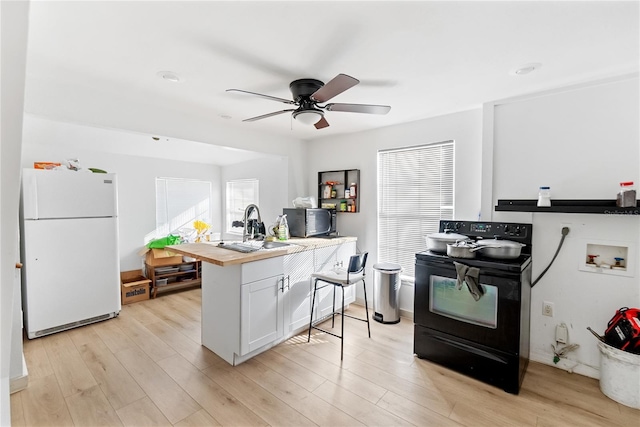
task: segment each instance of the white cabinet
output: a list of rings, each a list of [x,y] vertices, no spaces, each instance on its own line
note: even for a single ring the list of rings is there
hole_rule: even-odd
[[[311,281],[310,277],[313,272],[314,265],[313,258],[314,251],[310,250],[287,255],[284,258],[284,269],[286,281],[286,288],[284,296],[285,311],[285,333],[291,333],[308,326],[310,321],[311,305]]]
[[[229,363],[235,365],[251,357],[247,355],[258,349],[281,339],[284,333],[284,312],[282,290],[285,282],[283,272],[283,256],[223,267],[206,262],[202,262],[202,344],[214,352]]]
[[[276,340],[284,336],[284,296],[283,292],[285,280],[283,274],[242,285],[241,290],[241,328],[240,355],[244,355]]]
[[[232,365],[236,365],[243,362],[307,328],[310,320],[312,283],[311,274],[315,271],[333,268],[342,261],[345,268],[351,255],[355,253],[355,241],[331,246],[316,247],[283,256],[226,266],[220,266],[204,261],[202,265],[202,344]],[[332,307],[333,286],[328,286],[320,292],[322,306],[318,309],[320,314],[330,314]],[[355,301],[355,294],[351,286],[345,295],[345,304]],[[342,294],[336,292],[337,302]]]
[[[241,308],[240,313],[240,355],[244,355],[276,340],[284,335],[284,308],[283,304],[285,280],[284,273],[283,257],[277,257],[258,261],[242,264]]]

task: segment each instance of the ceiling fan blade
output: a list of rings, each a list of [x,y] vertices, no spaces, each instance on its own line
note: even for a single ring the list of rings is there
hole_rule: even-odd
[[[288,109],[284,110],[270,113],[264,115],[258,116],[243,120],[243,122],[250,122],[255,121],[274,116],[289,112],[295,111],[295,109]]]
[[[332,79],[321,88],[314,92],[311,96],[315,101],[323,103],[352,87],[358,84],[359,80],[344,74],[340,74]]]
[[[351,112],[371,114],[379,114],[383,115],[388,113],[392,107],[388,106],[380,105],[358,104],[333,103],[331,104],[327,104],[324,108],[329,111],[334,111]]]
[[[316,129],[320,129],[324,128],[329,127],[329,124],[327,120],[323,117],[314,125]]]
[[[295,102],[294,101],[272,96],[243,90],[235,89],[227,89],[226,92],[237,92],[244,93],[261,97],[268,99],[285,103],[290,104],[295,104]]]

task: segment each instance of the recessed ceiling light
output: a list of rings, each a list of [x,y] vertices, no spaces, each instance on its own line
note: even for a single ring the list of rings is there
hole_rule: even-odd
[[[529,63],[531,64],[526,64],[514,70],[512,73],[516,75],[524,75],[528,74],[541,67],[543,65],[540,63]]]
[[[219,116],[220,118],[227,119],[227,120],[232,118],[232,116],[224,114],[220,114]]]
[[[170,71],[161,71],[157,73],[158,76],[164,80],[172,82],[177,83],[182,81],[180,77],[175,73]]]

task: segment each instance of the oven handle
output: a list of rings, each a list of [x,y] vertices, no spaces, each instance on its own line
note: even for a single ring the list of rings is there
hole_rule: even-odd
[[[432,336],[433,339],[440,341],[444,343],[481,356],[487,358],[491,359],[495,361],[506,365],[508,362],[507,358],[500,357],[494,354],[481,350],[469,345],[465,344],[446,338],[438,336]]]

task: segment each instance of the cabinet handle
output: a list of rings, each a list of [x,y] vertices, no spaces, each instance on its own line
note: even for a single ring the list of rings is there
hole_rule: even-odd
[[[281,281],[282,284],[280,288],[279,288],[284,294],[284,277],[278,279],[279,283]]]
[[[286,278],[287,282],[287,290],[290,290],[290,278],[289,274]]]

